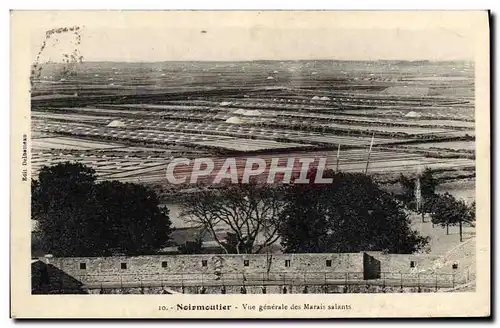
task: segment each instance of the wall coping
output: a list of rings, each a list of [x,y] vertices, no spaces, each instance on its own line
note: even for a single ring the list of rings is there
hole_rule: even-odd
[[[403,254],[385,253],[373,251],[368,252],[350,253],[291,253],[269,254],[259,253],[261,254],[181,254],[177,255],[165,254],[140,255],[136,256],[116,255],[117,256],[99,256],[77,257],[52,257],[48,258],[44,257],[40,257],[36,259],[45,262],[64,260],[115,260],[126,259],[130,260],[137,259],[153,259],[151,258],[164,259],[173,258],[178,259],[203,258],[207,258],[207,259],[219,257],[224,258],[239,258],[243,259],[260,258],[266,258],[269,256],[282,258],[307,257],[322,257],[322,258],[331,256],[333,258],[347,256],[361,256],[365,254],[372,256],[408,258],[419,258],[436,259],[442,256],[435,254]]]
[[[334,257],[351,256],[360,256],[365,252],[360,252],[358,253],[291,253],[269,254],[261,253],[263,254],[192,254],[166,255],[158,254],[148,255],[128,256],[124,255],[108,256],[69,257],[50,257],[49,261],[65,259],[71,260],[84,259],[139,259],[162,258],[184,258],[188,259],[197,257],[198,258],[202,257],[209,258],[219,257],[226,258],[258,258],[271,256],[274,257],[291,257],[289,258],[306,256],[309,257],[325,257],[330,256]],[[46,257],[40,257],[38,260],[47,261]]]

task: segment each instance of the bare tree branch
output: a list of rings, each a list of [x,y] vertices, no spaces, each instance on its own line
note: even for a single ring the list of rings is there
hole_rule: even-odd
[[[233,235],[232,240],[234,244],[230,247],[233,252],[239,253],[243,252],[248,253],[254,252],[254,247],[260,233],[264,233],[264,243],[256,248],[258,252],[277,241],[278,228],[277,218],[282,205],[275,186],[251,184],[228,185],[211,191],[205,190],[194,196],[186,198],[182,205],[181,215],[192,222],[202,226],[211,233],[214,239],[227,253],[231,251],[227,244],[218,239],[215,233],[215,228],[221,225]]]

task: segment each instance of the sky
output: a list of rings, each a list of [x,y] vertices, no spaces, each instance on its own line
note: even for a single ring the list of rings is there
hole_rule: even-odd
[[[159,23],[155,20],[144,20],[139,24],[133,20],[128,24],[122,19],[114,24],[97,24],[92,20],[81,25],[81,45],[75,45],[74,34],[62,35],[48,40],[48,45],[41,56],[41,60],[61,61],[62,55],[77,49],[86,61],[124,61],[128,62],[181,61],[228,61],[251,60],[306,60],[310,59],[343,60],[470,60],[474,58],[472,38],[459,29],[444,24],[435,26],[385,25],[380,23],[373,26],[367,26],[351,24],[343,27],[338,24],[303,24],[304,20],[297,22],[288,20],[286,24],[276,24],[247,21],[240,24],[232,20],[222,22],[206,19],[183,24],[167,23]],[[39,27],[33,29],[31,35],[31,54],[34,59],[45,37],[45,30]]]

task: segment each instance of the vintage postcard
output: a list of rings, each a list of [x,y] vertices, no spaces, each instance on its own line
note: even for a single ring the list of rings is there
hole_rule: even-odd
[[[11,11],[11,316],[15,318],[366,318],[389,317],[481,317],[490,315],[490,120],[489,12],[481,11]]]

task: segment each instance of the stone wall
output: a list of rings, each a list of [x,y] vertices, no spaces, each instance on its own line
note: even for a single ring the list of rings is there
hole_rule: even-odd
[[[363,253],[344,253],[342,254],[277,254],[270,255],[262,254],[236,255],[163,255],[128,257],[121,257],[51,258],[50,263],[85,283],[94,282],[100,282],[104,284],[142,281],[143,282],[163,280],[173,281],[198,280],[216,280],[219,271],[222,279],[231,280],[262,280],[268,278],[275,280],[291,280],[305,278],[304,274],[308,275],[307,279],[324,279],[326,274],[331,279],[335,278],[335,273],[342,273],[349,272],[363,274]],[[340,274],[338,279],[343,279]]]
[[[436,265],[441,257],[432,255],[385,254],[378,252],[364,253],[318,254],[278,254],[268,255],[264,254],[216,255],[209,254],[199,255],[159,255],[128,257],[124,256],[108,257],[48,258],[50,265],[81,282],[86,289],[100,289],[147,288],[161,291],[162,288],[186,288],[193,292],[198,286],[219,289],[223,286],[230,288],[239,288],[244,285],[253,290],[267,284],[273,290],[282,286],[294,286],[294,292],[306,285],[310,287],[320,285],[336,286],[366,281],[376,285],[391,287],[404,286],[408,287],[417,286],[452,286],[460,282],[454,273],[459,273]]]
[[[381,274],[381,279],[390,280],[405,280],[405,284],[410,283],[418,284],[422,282],[436,282],[436,284],[450,284],[454,285],[464,281],[464,266],[459,266],[453,270],[453,263],[442,264],[443,260],[442,256],[425,254],[384,254],[376,252],[368,252],[368,254],[380,262]]]
[[[367,252],[367,254],[371,256],[380,261],[381,272],[413,273],[415,272],[434,271],[433,269],[435,261],[439,260],[440,256],[436,255],[418,254],[385,254],[374,252]]]

